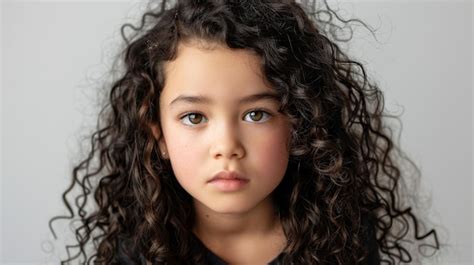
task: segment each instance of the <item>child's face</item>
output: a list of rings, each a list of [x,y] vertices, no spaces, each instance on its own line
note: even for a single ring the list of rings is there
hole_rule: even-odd
[[[236,51],[221,47],[208,51],[202,50],[194,46],[180,45],[177,59],[167,64],[165,69],[166,83],[160,98],[160,106],[161,124],[164,138],[160,142],[160,149],[166,152],[178,181],[183,188],[194,198],[196,203],[218,213],[234,213],[247,212],[268,197],[281,181],[286,171],[289,155],[286,147],[290,133],[290,124],[286,116],[278,112],[280,104],[278,100],[266,99],[238,104],[239,100],[247,96],[265,92],[276,94],[263,81],[259,68],[259,58],[247,51]],[[237,171],[250,181],[240,189],[231,191],[223,191],[207,183],[214,175],[222,170]],[[209,97],[210,103],[191,103],[184,100],[169,104],[180,95]],[[251,111],[260,108],[269,113]]]

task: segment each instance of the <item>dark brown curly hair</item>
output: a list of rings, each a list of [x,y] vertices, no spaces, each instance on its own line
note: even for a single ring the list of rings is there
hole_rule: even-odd
[[[260,1],[240,0],[178,0],[176,4],[163,0],[146,11],[138,28],[128,23],[121,27],[126,46],[123,52],[123,74],[112,85],[105,105],[100,113],[96,129],[91,136],[91,149],[87,157],[74,167],[72,183],[62,196],[70,216],[56,216],[50,220],[50,229],[56,238],[52,222],[59,219],[81,222],[75,233],[78,244],[66,247],[69,256],[62,264],[84,257],[86,263],[117,264],[125,258],[137,264],[202,264],[204,257],[203,250],[196,249],[191,232],[194,219],[191,197],[177,182],[169,161],[160,156],[158,145],[151,128],[159,125],[159,99],[165,80],[163,64],[175,59],[178,43],[198,40],[225,45],[231,49],[248,49],[260,55],[262,72],[281,98],[281,110],[287,115],[293,126],[288,167],[283,180],[273,193],[281,223],[288,241],[281,264],[364,264],[368,255],[363,219],[374,225],[381,263],[412,262],[412,253],[402,244],[413,238],[423,242],[432,237],[435,245],[421,244],[439,250],[437,235],[433,229],[423,234],[412,208],[404,204],[403,184],[409,172],[401,169],[407,165],[416,166],[395,144],[385,118],[394,117],[385,113],[383,93],[374,82],[370,81],[361,63],[349,58],[336,43],[346,41],[339,37],[337,21],[347,25],[354,23],[366,24],[357,19],[344,20],[324,2],[318,8],[315,1],[265,0]],[[81,191],[72,204],[67,197],[76,187]],[[86,210],[88,198],[94,203],[94,208]],[[92,253],[85,250],[88,242],[93,242]],[[134,29],[132,36],[125,34],[126,27]],[[70,255],[69,249],[79,249],[76,255]],[[415,233],[408,233],[411,226]]]

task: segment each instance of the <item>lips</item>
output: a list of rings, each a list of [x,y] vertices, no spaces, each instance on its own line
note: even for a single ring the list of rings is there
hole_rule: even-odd
[[[232,179],[238,180],[242,180],[246,181],[249,179],[247,179],[237,172],[233,171],[222,171],[218,173],[207,182],[211,182],[219,179],[234,180]]]

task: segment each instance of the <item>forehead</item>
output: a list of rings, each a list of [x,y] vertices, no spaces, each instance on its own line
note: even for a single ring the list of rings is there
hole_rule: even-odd
[[[225,46],[218,44],[203,44],[195,42],[187,43],[180,42],[177,48],[177,56],[175,60],[168,62],[164,65],[165,74],[169,75],[178,74],[173,72],[186,72],[190,74],[189,72],[202,73],[213,70],[217,72],[231,68],[233,72],[239,71],[237,72],[243,74],[250,70],[254,72],[253,75],[260,75],[260,58],[254,51],[243,49],[231,49]]]
[[[164,66],[165,80],[165,84],[162,95],[163,100],[170,101],[175,97],[182,94],[196,94],[214,96],[218,97],[219,95],[232,96],[246,95],[264,92],[273,92],[270,86],[261,73],[261,64],[260,57],[254,53],[248,50],[237,50],[218,45],[215,45],[210,48],[203,48],[198,45],[186,44],[179,43],[177,57],[174,61],[167,62]]]

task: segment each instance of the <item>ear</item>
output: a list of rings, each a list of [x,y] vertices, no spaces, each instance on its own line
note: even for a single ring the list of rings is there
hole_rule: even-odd
[[[167,152],[166,142],[163,135],[162,131],[159,125],[157,124],[151,124],[150,126],[153,136],[158,143],[159,147],[160,154],[165,157],[167,157],[168,151]],[[167,155],[163,155],[163,153],[165,154]]]

